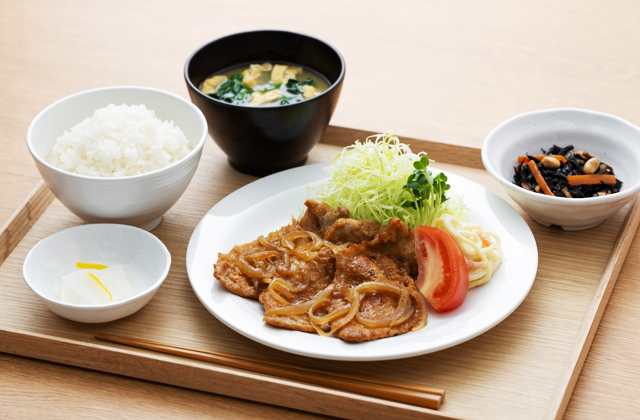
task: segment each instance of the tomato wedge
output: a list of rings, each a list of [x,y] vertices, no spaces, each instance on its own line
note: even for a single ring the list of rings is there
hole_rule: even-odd
[[[416,286],[437,312],[446,312],[455,309],[461,305],[465,298],[468,290],[469,280],[467,265],[465,257],[457,244],[444,230],[438,228],[426,226],[418,226],[415,230],[415,250],[419,271],[418,279],[416,281]]]

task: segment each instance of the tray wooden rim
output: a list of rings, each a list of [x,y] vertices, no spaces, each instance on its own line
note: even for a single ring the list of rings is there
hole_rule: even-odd
[[[458,417],[433,410],[291,381],[167,355],[98,342],[92,343],[0,327],[0,352],[55,362],[193,389],[328,415],[350,418],[364,418],[374,413],[376,417],[384,418],[398,414],[401,409],[406,418],[435,419],[453,419]],[[562,419],[603,314],[640,222],[640,195],[629,207],[595,291],[584,317],[578,334],[571,349],[545,415],[544,419]],[[0,266],[4,262],[53,200],[54,196],[41,180],[0,231]],[[480,148],[403,137],[403,141],[411,146],[418,146],[429,151],[429,156],[439,162],[484,169],[480,155]],[[375,133],[330,125],[320,142],[343,147]],[[72,356],[78,347],[95,355],[91,364],[79,362]],[[181,379],[182,375],[167,375],[167,371],[177,373],[186,369],[203,374],[197,382]],[[267,384],[278,391],[269,393],[269,400],[258,390]],[[127,370],[133,360],[140,365],[135,371]],[[283,395],[274,400],[273,395]],[[304,398],[290,398],[297,395]],[[229,386],[230,381],[237,386]]]

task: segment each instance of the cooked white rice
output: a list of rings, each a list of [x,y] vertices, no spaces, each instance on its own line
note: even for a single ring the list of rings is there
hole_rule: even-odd
[[[96,110],[91,118],[87,118],[59,137],[47,159],[49,163],[65,171],[83,175],[101,177],[119,177],[141,174],[167,167],[185,157],[191,150],[190,143],[180,128],[171,121],[163,121],[155,116],[155,111],[147,109],[145,105],[117,105],[111,104],[106,107]]]

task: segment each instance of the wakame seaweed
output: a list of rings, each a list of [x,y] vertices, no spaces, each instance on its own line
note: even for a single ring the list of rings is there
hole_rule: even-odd
[[[314,81],[310,78],[308,78],[303,81],[299,81],[295,79],[289,79],[286,84],[287,92],[288,92],[295,95],[299,95],[303,94],[303,92],[301,88],[305,85],[309,85],[314,86]]]
[[[252,90],[243,84],[243,77],[242,73],[236,73],[230,77],[227,81],[220,86],[217,93],[207,94],[212,98],[231,103],[235,100],[242,101],[246,96],[251,94]]]

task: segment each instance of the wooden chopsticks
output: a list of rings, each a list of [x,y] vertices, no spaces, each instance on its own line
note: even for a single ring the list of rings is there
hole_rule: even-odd
[[[327,372],[269,360],[214,351],[206,351],[184,348],[152,341],[106,334],[96,334],[95,338],[101,340],[160,352],[213,363],[286,379],[293,380],[355,393],[428,408],[439,409],[444,399],[444,389],[352,374]]]

